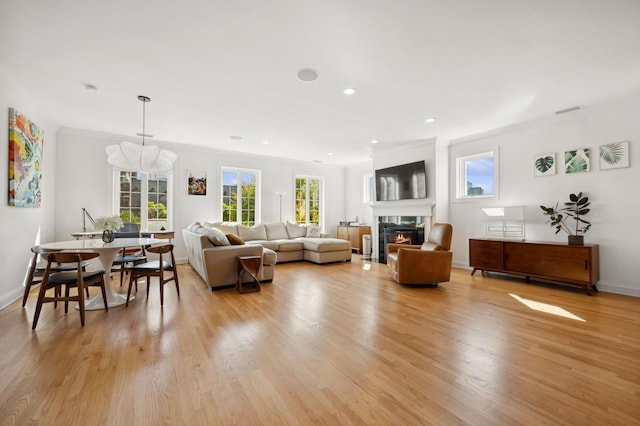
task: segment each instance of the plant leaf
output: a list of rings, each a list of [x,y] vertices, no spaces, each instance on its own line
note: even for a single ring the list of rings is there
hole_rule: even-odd
[[[553,157],[549,156],[545,156],[547,157],[540,157],[536,159],[535,164],[536,169],[540,172],[543,173],[547,172],[553,165],[554,161]]]
[[[604,145],[600,147],[600,155],[603,160],[610,165],[616,164],[622,160],[624,156],[624,147],[622,143],[611,143],[613,144]]]

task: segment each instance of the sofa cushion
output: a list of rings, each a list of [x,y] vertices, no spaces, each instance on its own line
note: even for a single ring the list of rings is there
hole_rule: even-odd
[[[434,251],[441,250],[441,246],[437,244],[426,242],[424,242],[421,246],[421,248],[419,249],[426,251]]]
[[[206,236],[209,240],[214,246],[226,246],[231,245],[228,239],[222,231],[216,228],[212,228],[200,227],[199,230],[202,229],[202,232],[196,232]]]
[[[239,224],[238,226],[238,236],[239,236],[246,241],[255,240],[267,240],[267,236],[265,226],[262,224],[255,225],[251,227]]]
[[[307,224],[306,227],[307,228],[306,237],[321,237],[321,230],[320,226],[311,224]]]
[[[226,237],[230,243],[230,245],[244,245],[244,240],[240,237],[234,234],[225,234]]]
[[[263,248],[263,265],[275,265],[277,261],[277,256],[276,252],[267,248]]]
[[[305,237],[307,233],[307,229],[306,226],[295,223],[294,223],[287,221],[286,223],[286,227],[288,235],[288,238],[292,239],[294,238]]]
[[[303,245],[302,241],[298,240],[291,240],[286,239],[282,240],[278,240],[278,251],[284,252],[299,251],[303,250]]]
[[[237,223],[233,222],[211,222],[205,221],[202,226],[209,227],[214,227],[221,230],[225,235],[231,233],[229,234],[239,235],[237,225]]]
[[[305,238],[298,240],[303,243],[304,250],[309,250],[317,252],[327,252],[334,251],[351,250],[351,243],[345,240],[332,238]]]
[[[287,239],[289,238],[285,224],[282,222],[277,222],[273,223],[268,223],[264,224],[266,232],[267,240],[274,240]]]
[[[277,241],[261,240],[253,240],[246,242],[249,244],[255,245],[259,245],[265,248],[267,248],[271,250],[278,251],[279,249],[279,245]]]

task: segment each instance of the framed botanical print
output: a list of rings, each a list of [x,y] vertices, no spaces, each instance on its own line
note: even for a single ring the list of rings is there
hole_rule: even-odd
[[[564,160],[565,166],[565,173],[569,174],[574,173],[589,172],[591,168],[590,159],[591,155],[590,148],[583,148],[580,149],[565,151],[565,156]]]
[[[534,158],[534,176],[547,176],[556,174],[556,162],[555,153],[550,153],[546,154],[536,155]]]
[[[629,167],[629,141],[619,142],[599,146],[599,158],[600,170],[605,170]]]

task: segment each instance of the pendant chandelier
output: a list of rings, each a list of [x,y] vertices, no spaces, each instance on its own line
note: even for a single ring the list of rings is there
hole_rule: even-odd
[[[106,147],[107,158],[107,162],[111,165],[117,168],[130,171],[138,171],[148,173],[166,173],[172,171],[174,164],[177,159],[177,155],[173,152],[162,149],[156,145],[145,145],[145,104],[151,101],[149,97],[140,95],[138,98],[143,104],[143,120],[142,145],[126,141],[121,142],[119,145],[110,145]]]

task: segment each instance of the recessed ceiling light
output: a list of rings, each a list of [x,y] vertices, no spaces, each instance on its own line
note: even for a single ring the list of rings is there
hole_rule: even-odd
[[[318,163],[322,163],[322,160],[316,160],[318,159],[314,160],[313,161],[313,162]]]
[[[370,144],[371,143],[372,144],[376,144],[380,141],[376,140],[371,140]]]
[[[92,92],[96,92],[98,90],[96,86],[92,84],[86,83],[84,86],[85,90]]]
[[[298,79],[305,82],[310,82],[315,81],[318,77],[318,73],[314,70],[310,68],[304,68],[300,70],[299,70],[297,74]]]
[[[426,119],[425,122],[428,123],[432,123],[436,121],[436,119],[434,117],[430,117]]]
[[[267,145],[265,144],[269,144],[269,141],[268,140],[264,140],[263,143],[263,144]]]
[[[343,93],[346,95],[353,95],[355,93],[355,89],[351,88],[346,88],[348,89],[345,89]]]
[[[244,139],[241,137],[243,136],[233,135],[229,137],[230,139],[235,140],[240,140]]]

